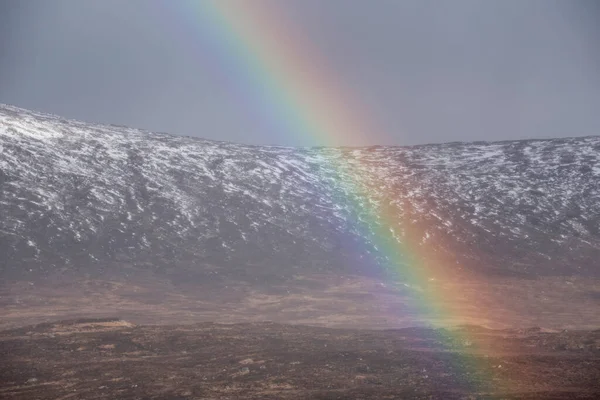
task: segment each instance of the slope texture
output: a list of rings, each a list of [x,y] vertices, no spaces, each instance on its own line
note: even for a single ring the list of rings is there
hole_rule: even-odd
[[[59,271],[95,273],[143,268],[184,279],[194,276],[217,280],[231,273],[244,280],[283,279],[303,270],[376,273],[412,256],[426,259],[425,253],[459,269],[499,273],[600,275],[600,137],[484,143],[456,143],[410,147],[331,148],[290,148],[249,146],[148,132],[124,127],[88,124],[0,105],[0,265],[3,277],[29,278]],[[382,227],[390,232],[386,240],[404,243],[404,255],[382,250],[384,240],[371,234]],[[357,196],[355,188],[357,175],[366,186],[367,196]],[[352,166],[348,173],[338,165]]]

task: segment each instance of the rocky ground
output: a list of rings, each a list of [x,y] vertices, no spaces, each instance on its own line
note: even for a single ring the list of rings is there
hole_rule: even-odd
[[[136,326],[120,319],[91,319],[49,323],[0,332],[0,396],[4,399],[346,399],[424,398],[429,399],[592,399],[600,397],[600,331],[548,331],[537,328],[526,330],[491,330],[470,326],[450,330],[417,328],[379,331],[323,328],[267,323],[175,325],[167,326]]]

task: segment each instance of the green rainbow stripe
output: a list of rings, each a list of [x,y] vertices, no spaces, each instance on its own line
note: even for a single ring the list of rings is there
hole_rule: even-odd
[[[178,24],[186,24],[179,28],[192,41],[203,41],[203,48],[210,47],[215,59],[214,72],[236,95],[244,109],[262,113],[278,131],[296,138],[309,138],[306,143],[317,143],[324,146],[341,146],[350,138],[355,142],[366,143],[385,139],[385,133],[380,130],[365,106],[359,103],[356,96],[336,78],[325,62],[294,27],[292,22],[277,10],[277,1],[186,0],[173,3]],[[425,287],[432,276],[439,280],[453,275],[457,272],[446,266],[448,260],[432,257],[432,246],[423,247],[416,242],[417,232],[411,232],[409,221],[398,221],[398,214],[391,204],[382,204],[377,207],[361,207],[361,203],[369,205],[369,189],[375,182],[369,182],[358,167],[340,158],[334,165],[340,175],[350,178],[344,185],[351,186],[354,200],[350,199],[356,211],[368,216],[360,221],[362,230],[389,262],[379,267],[384,269],[390,279],[398,279]],[[415,294],[412,306],[435,326],[449,320],[457,324],[462,322],[459,305],[473,302],[477,299],[457,300],[460,294],[450,289],[436,292],[426,291]],[[487,366],[473,364],[463,359],[459,368],[468,369],[474,376]],[[401,227],[407,233],[405,243],[401,245],[393,234]],[[468,334],[452,334],[456,340],[468,340]]]

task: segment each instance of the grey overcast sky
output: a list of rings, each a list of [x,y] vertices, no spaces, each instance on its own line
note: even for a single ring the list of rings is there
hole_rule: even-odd
[[[412,144],[436,142],[600,135],[600,1],[589,0],[275,0],[278,7],[291,18],[343,84],[351,88],[371,116],[386,130],[386,137],[376,136],[368,144],[349,137],[346,145],[383,144]],[[184,20],[161,12],[179,7],[171,0],[89,0],[0,0],[0,102],[93,122],[113,123],[172,133],[255,144],[302,145],[314,144],[273,128],[262,115],[242,110],[231,88],[223,87],[213,73],[220,66],[213,51],[205,47],[200,28],[190,32],[176,26]]]

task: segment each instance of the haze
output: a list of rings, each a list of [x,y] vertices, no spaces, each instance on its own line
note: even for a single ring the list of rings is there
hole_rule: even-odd
[[[307,37],[327,65],[363,104],[367,115],[383,127],[385,134],[372,136],[369,143],[349,136],[346,145],[397,144],[596,135],[600,132],[600,28],[599,4],[592,1],[409,1],[276,1]],[[254,144],[311,145],[319,143],[275,129],[260,110],[242,110],[231,89],[222,86],[214,75],[215,68],[223,68],[222,61],[194,35],[181,28],[180,12],[169,13],[174,4],[166,1],[0,0],[0,102],[88,121],[119,124],[179,134]],[[203,32],[200,26],[194,31],[199,37]]]

